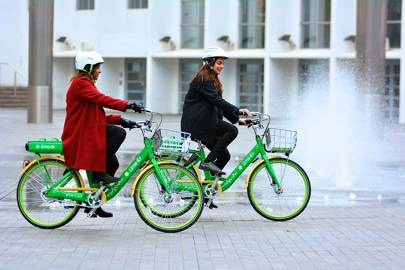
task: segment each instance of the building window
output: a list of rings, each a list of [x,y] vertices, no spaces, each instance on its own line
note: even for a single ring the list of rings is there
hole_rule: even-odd
[[[179,106],[179,112],[181,113],[183,108],[185,95],[186,95],[189,89],[189,84],[194,75],[198,72],[202,65],[202,61],[198,59],[182,59],[184,60],[180,60],[180,85]]]
[[[148,8],[148,0],[128,0],[128,9],[144,9]]]
[[[389,44],[390,48],[400,48],[401,46],[401,9],[402,1],[400,0],[389,0],[388,3],[387,25],[387,36],[389,40]]]
[[[240,48],[264,48],[265,32],[265,0],[240,0],[240,35],[239,44]]]
[[[239,60],[238,63],[238,72],[239,106],[242,108],[248,108],[250,111],[263,112],[263,61],[259,60]]]
[[[400,78],[400,60],[386,60],[385,85],[385,95],[384,112],[386,120],[390,122],[397,122],[399,118],[399,100]]]
[[[204,0],[182,0],[181,3],[181,48],[203,48],[204,44]]]
[[[330,48],[330,19],[331,7],[330,0],[303,0],[302,13],[302,48]]]
[[[146,86],[146,59],[126,59],[126,93],[127,99],[131,102],[133,102],[145,104]]]
[[[77,5],[77,10],[94,10],[94,0],[77,0],[76,5],[77,3],[76,7]]]
[[[321,96],[324,92],[325,96],[329,89],[329,61],[324,59],[306,59],[304,60],[299,60],[299,88],[298,94],[304,98],[304,99],[308,97],[314,98],[316,96]]]

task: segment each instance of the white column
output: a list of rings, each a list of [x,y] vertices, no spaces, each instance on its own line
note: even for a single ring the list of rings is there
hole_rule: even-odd
[[[263,91],[263,112],[269,114],[270,112],[270,101],[271,97],[270,86],[270,71],[271,73],[270,64],[270,58],[266,56],[264,59],[264,68],[263,72],[264,72]]]
[[[405,122],[405,57],[403,53],[403,48],[405,44],[405,27],[401,25],[401,45],[400,72],[400,76],[399,103],[399,123],[404,124]],[[402,0],[402,8],[401,12],[403,18],[405,14],[405,4]]]
[[[154,75],[152,71],[154,66],[153,65],[155,64],[152,58],[149,53],[146,59],[146,87],[145,92],[146,90],[145,97],[145,107],[148,109],[152,109],[153,107],[152,93],[151,93],[153,85],[153,81],[152,80]]]

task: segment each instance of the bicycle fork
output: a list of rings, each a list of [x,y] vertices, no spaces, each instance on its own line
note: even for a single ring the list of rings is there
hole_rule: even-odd
[[[283,192],[282,186],[282,182],[284,178],[285,171],[285,167],[279,179],[276,174],[270,161],[267,156],[265,156],[263,157],[266,167],[267,170],[266,170],[269,180],[271,180],[271,183],[270,183],[276,193],[279,194]]]

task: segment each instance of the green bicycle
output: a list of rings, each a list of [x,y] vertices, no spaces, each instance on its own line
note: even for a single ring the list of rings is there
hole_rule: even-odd
[[[129,164],[120,176],[118,182],[107,185],[92,184],[91,179],[91,172],[86,172],[91,187],[86,187],[85,183],[77,170],[68,167],[64,162],[62,144],[60,140],[45,140],[29,141],[26,145],[26,150],[35,154],[35,159],[29,163],[24,163],[25,167],[21,173],[17,189],[17,201],[19,209],[25,219],[34,226],[45,229],[53,229],[63,226],[72,220],[81,208],[91,208],[89,216],[93,214],[98,207],[115,197],[124,186],[139,170],[141,171],[134,181],[133,190],[135,208],[143,221],[148,225],[156,230],[169,233],[182,231],[193,225],[201,215],[203,208],[203,192],[202,187],[197,178],[188,170],[173,162],[157,162],[161,149],[181,155],[187,154],[190,143],[189,134],[173,131],[174,135],[168,138],[160,137],[161,131],[160,127],[162,117],[154,132],[152,127],[154,113],[144,110],[151,115],[149,120],[137,122],[137,126],[142,132],[144,140],[144,147],[140,152]]]
[[[212,174],[208,171],[204,171],[202,176],[196,165],[199,162],[205,160],[204,146],[197,140],[198,145],[197,149],[190,149],[191,156],[185,162],[178,158],[177,161],[185,168],[189,169],[194,175],[198,177],[203,186],[204,194],[205,198],[208,198],[207,207],[212,201],[218,193],[226,191],[253,162],[254,164],[247,177],[246,184],[249,201],[253,208],[263,217],[275,221],[285,221],[296,217],[304,211],[310,199],[311,193],[311,187],[309,178],[303,168],[298,164],[289,158],[295,148],[297,140],[297,132],[283,129],[269,128],[270,116],[265,114],[257,113],[253,113],[253,116],[246,118],[247,123],[253,127],[256,143],[249,152],[227,177],[220,177]],[[266,152],[273,153],[278,153],[278,156],[268,156]],[[267,126],[263,124],[267,122]]]

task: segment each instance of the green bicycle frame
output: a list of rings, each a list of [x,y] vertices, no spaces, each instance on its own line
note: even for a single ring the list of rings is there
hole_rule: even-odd
[[[118,182],[108,185],[105,190],[107,201],[115,197],[124,186],[136,172],[145,162],[148,159],[154,168],[156,173],[157,179],[161,185],[165,188],[166,192],[170,190],[170,183],[167,183],[159,167],[153,151],[152,139],[144,139],[144,147],[141,151],[129,165],[120,176]],[[59,199],[70,199],[75,201],[86,202],[88,201],[88,194],[81,192],[75,192],[59,190],[55,189],[57,187],[66,184],[65,181],[69,180],[75,170],[72,169],[59,179],[46,190],[45,193],[47,197]]]
[[[220,177],[221,185],[223,191],[227,190],[239,177],[256,158],[259,154],[261,156],[265,163],[268,171],[276,186],[280,187],[279,181],[267,156],[261,136],[255,135],[256,143],[246,156],[243,159],[234,169],[228,177]],[[205,160],[205,154],[203,149],[189,151],[192,153],[197,155],[198,157],[196,160],[186,166],[187,169],[191,169],[197,162]],[[213,180],[216,178],[210,172],[204,171],[205,180]]]

